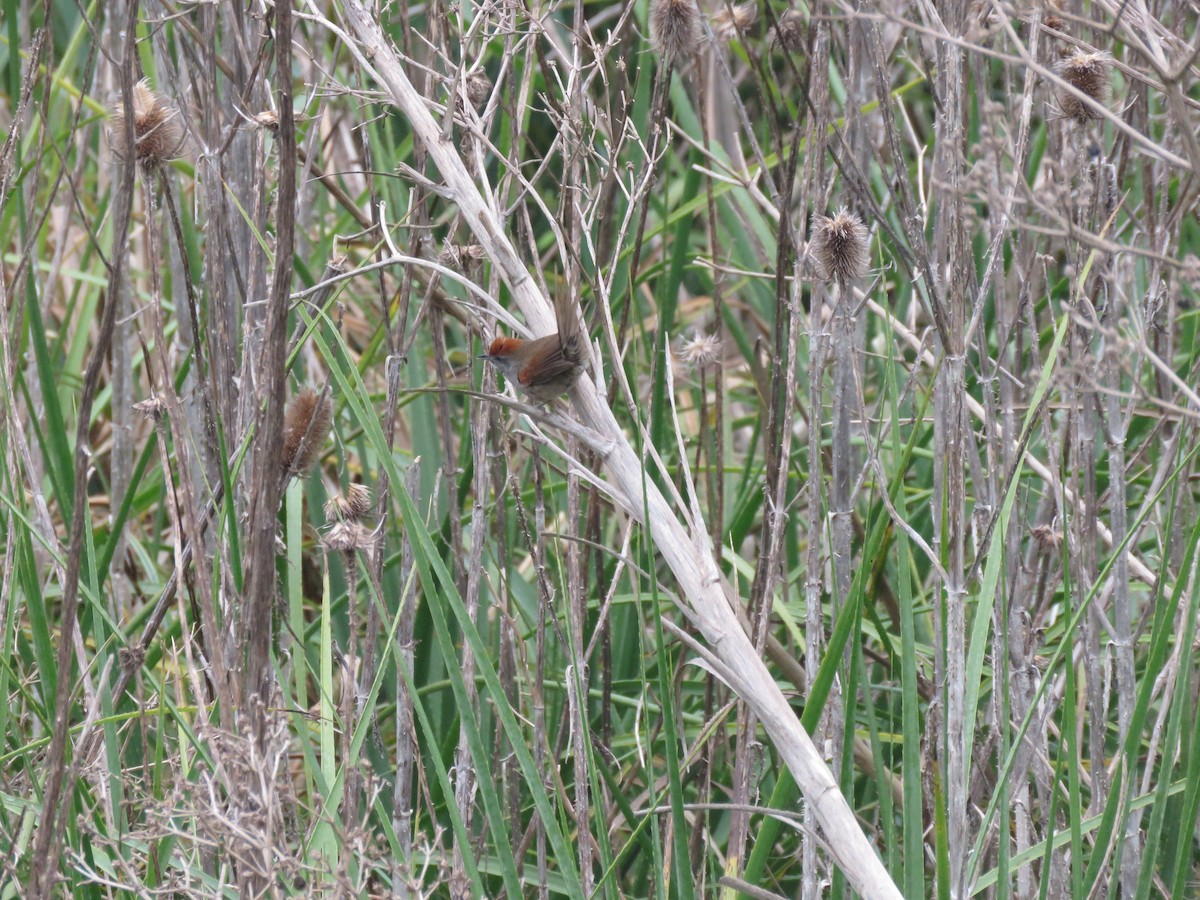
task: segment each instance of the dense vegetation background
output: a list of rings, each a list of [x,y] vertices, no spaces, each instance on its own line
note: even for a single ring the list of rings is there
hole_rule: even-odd
[[[1197,366],[1200,19],[1193,4],[1154,0],[796,2],[477,2],[412,4],[1,0],[0,443],[0,893],[4,896],[811,896],[1184,897],[1197,890],[1200,799]],[[530,407],[476,357],[495,334],[549,333],[563,298],[593,342],[586,379],[556,407]]]

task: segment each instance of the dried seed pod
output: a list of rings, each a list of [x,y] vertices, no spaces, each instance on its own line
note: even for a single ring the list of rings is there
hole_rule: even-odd
[[[1105,161],[1102,157],[1098,156],[1089,162],[1088,166],[1089,180],[1093,188],[1094,202],[1100,215],[1106,219],[1116,207],[1118,199],[1116,168],[1113,163]]]
[[[467,76],[465,80],[465,87],[467,98],[474,107],[478,108],[484,105],[490,96],[493,88],[493,83],[483,71],[476,71]]]
[[[339,494],[335,494],[329,497],[323,507],[325,518],[327,522],[336,522],[343,521],[349,518],[347,498]]]
[[[1101,105],[1108,105],[1111,85],[1110,58],[1107,54],[1099,51],[1087,52],[1077,49],[1060,58],[1057,68],[1059,76],[1067,83]],[[1101,114],[1074,94],[1060,88],[1057,93],[1059,106],[1066,117],[1081,121],[1099,118]]]
[[[166,409],[166,404],[161,398],[156,395],[132,405],[132,409],[139,412],[156,421],[161,419]]]
[[[480,244],[448,245],[439,253],[439,261],[445,265],[458,271],[466,273],[473,271],[486,256],[486,252]]]
[[[694,367],[699,368],[712,364],[720,357],[720,344],[715,334],[705,333],[697,329],[692,336],[680,346],[680,355],[683,360]]]
[[[807,24],[803,13],[795,9],[789,9],[779,18],[777,23],[770,31],[770,44],[779,46],[788,51],[792,52],[803,49],[807,31]]]
[[[138,645],[131,647],[123,647],[118,650],[118,659],[123,670],[128,671],[138,670],[144,664],[146,656],[146,650]]]
[[[374,503],[370,488],[363,484],[356,483],[350,485],[347,491],[346,498],[348,502],[350,515],[360,519],[364,517],[372,510]]]
[[[329,433],[332,421],[332,404],[329,398],[310,390],[304,390],[295,396],[285,409],[284,434],[284,444],[282,454],[282,466],[290,475],[301,475],[314,464]]]
[[[970,40],[983,40],[990,36],[999,26],[1000,18],[992,4],[987,0],[973,0],[968,9],[968,27],[967,34]]]
[[[350,485],[344,495],[334,495],[325,505],[325,513],[326,519],[343,520],[356,520],[364,518],[371,510],[373,506],[373,502],[370,489],[366,485],[355,483]]]
[[[1063,539],[1063,535],[1061,531],[1057,530],[1048,524],[1041,524],[1031,528],[1030,535],[1045,549],[1056,550],[1061,546]]]
[[[1061,0],[1044,0],[1043,5],[1043,10],[1042,25],[1046,28],[1061,32],[1065,32],[1065,23],[1062,17]]]
[[[366,550],[370,548],[374,541],[374,533],[371,529],[356,521],[343,521],[335,524],[320,541],[327,550],[350,552],[360,549]]]
[[[717,39],[726,42],[738,38],[739,34],[744,34],[755,22],[757,15],[757,6],[755,0],[750,0],[732,6],[724,5],[711,16],[711,26]]]
[[[669,66],[686,60],[697,52],[703,39],[703,31],[700,11],[695,0],[651,0],[649,17],[651,45]]]
[[[845,284],[865,274],[869,263],[868,244],[869,232],[859,218],[843,207],[837,211],[833,217],[814,216],[814,233],[811,246],[811,251],[822,280]]]
[[[123,160],[134,159],[146,168],[154,168],[178,156],[183,144],[183,132],[178,119],[178,111],[167,103],[163,97],[150,89],[148,79],[142,79],[133,88],[133,136],[128,135],[125,130],[125,111],[123,102],[114,107],[111,119],[112,146],[116,155]]]

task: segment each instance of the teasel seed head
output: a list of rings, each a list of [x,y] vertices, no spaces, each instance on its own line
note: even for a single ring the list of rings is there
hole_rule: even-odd
[[[770,41],[771,45],[777,45],[790,52],[794,52],[803,48],[807,30],[807,24],[803,13],[796,9],[788,9],[778,20],[776,25],[770,29]]]
[[[330,398],[306,389],[295,396],[285,409],[284,440],[282,455],[283,468],[291,475],[302,475],[315,463],[328,436],[332,421],[332,404]]]
[[[650,34],[652,46],[669,66],[686,61],[698,51],[704,36],[700,12],[696,0],[650,0]]]
[[[486,252],[480,244],[474,243],[470,244],[452,244],[445,246],[439,255],[439,261],[448,267],[464,273],[469,273],[475,270],[486,257]]]
[[[342,521],[334,524],[322,538],[321,543],[328,550],[347,552],[352,552],[359,549],[368,550],[372,547],[375,539],[375,533],[372,529],[357,521]]]
[[[131,408],[156,421],[161,420],[166,410],[166,403],[156,395],[145,400],[133,404]]]
[[[821,278],[825,280],[845,284],[864,275],[867,271],[869,260],[868,246],[869,232],[858,217],[850,213],[847,208],[842,207],[832,217],[814,216],[811,252]]]
[[[735,5],[723,5],[711,16],[711,25],[715,37],[719,40],[726,42],[739,38],[739,34],[745,34],[754,23],[757,16],[757,7],[756,0],[749,0]]]
[[[716,335],[707,333],[697,329],[688,340],[684,341],[680,348],[680,356],[687,363],[697,368],[701,368],[717,361],[720,356],[720,343]]]
[[[1108,105],[1111,85],[1111,59],[1106,53],[1098,51],[1088,52],[1076,49],[1061,57],[1057,67],[1057,74],[1067,83],[1101,105]],[[1060,88],[1058,92],[1059,106],[1066,117],[1081,121],[1098,118],[1101,114],[1072,93]]]
[[[372,510],[373,502],[370,489],[366,485],[355,483],[350,485],[344,495],[334,495],[325,505],[325,515],[327,520],[361,520]]]
[[[476,71],[467,76],[465,80],[466,95],[471,104],[477,109],[483,106],[491,95],[493,84],[485,72],[481,71]]]
[[[111,119],[113,149],[116,155],[123,160],[133,159],[148,169],[156,167],[177,157],[183,145],[183,131],[178,119],[178,111],[167,103],[163,97],[150,89],[148,79],[143,79],[133,86],[133,137],[125,133],[125,110],[123,102],[114,107]]]
[[[1045,549],[1056,550],[1061,547],[1063,539],[1063,535],[1061,531],[1057,530],[1050,524],[1040,524],[1031,528],[1030,535]]]
[[[1065,31],[1065,23],[1056,4],[1047,4],[1047,8],[1042,20],[1042,23],[1045,28],[1060,32]]]
[[[123,670],[130,671],[134,671],[141,668],[144,663],[146,656],[146,650],[139,646],[123,647],[118,650],[118,660]]]

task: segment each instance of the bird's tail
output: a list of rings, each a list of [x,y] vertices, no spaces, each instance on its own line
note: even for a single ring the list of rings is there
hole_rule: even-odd
[[[555,298],[555,315],[557,328],[564,357],[581,366],[587,358],[587,340],[580,324],[581,309],[577,300],[566,291],[560,291]]]

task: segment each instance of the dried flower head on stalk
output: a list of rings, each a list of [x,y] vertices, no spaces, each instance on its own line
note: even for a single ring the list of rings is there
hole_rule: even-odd
[[[703,39],[703,30],[700,10],[695,0],[651,0],[649,17],[651,42],[654,49],[669,64],[684,61],[696,53]]]
[[[491,95],[493,83],[484,71],[475,71],[465,78],[465,89],[468,100],[477,109],[483,106]]]
[[[358,550],[369,550],[373,545],[375,538],[375,533],[372,529],[357,521],[342,521],[333,525],[321,540],[322,545],[328,550],[334,551],[351,552]]]
[[[1103,106],[1108,105],[1111,86],[1110,57],[1106,53],[1098,51],[1088,52],[1076,49],[1062,56],[1057,66],[1057,74],[1068,84]],[[1065,116],[1079,121],[1101,118],[1101,113],[1069,91],[1059,88],[1057,93],[1059,106]]]
[[[268,130],[273,133],[277,132],[279,124],[278,114],[272,110],[265,110],[253,116],[253,121],[256,127]]]
[[[150,398],[132,405],[132,409],[139,412],[156,421],[160,421],[165,413],[166,405],[164,401],[158,396],[151,396]]]
[[[1065,23],[1061,14],[1061,5],[1059,0],[1047,0],[1044,7],[1042,23],[1046,28],[1061,32],[1065,30]]]
[[[701,368],[716,362],[720,356],[720,343],[716,335],[707,333],[696,329],[690,338],[682,343],[680,347],[680,356],[687,363],[697,368]]]
[[[332,424],[332,404],[329,397],[323,396],[312,390],[303,390],[293,398],[285,410],[284,433],[284,442],[282,454],[282,466],[290,475],[300,475],[309,469],[316,461],[328,435]]]
[[[439,261],[448,267],[467,274],[475,270],[486,257],[486,252],[480,244],[473,243],[471,244],[452,244],[445,247],[439,255]]]
[[[372,510],[373,502],[370,489],[365,484],[353,483],[348,488],[344,495],[338,494],[330,498],[325,505],[325,515],[327,520],[361,520]]]
[[[722,5],[711,17],[711,26],[715,36],[719,40],[726,42],[738,38],[739,34],[745,34],[757,18],[757,7],[756,0],[749,0],[735,5]]]
[[[115,154],[123,160],[134,159],[146,168],[154,168],[177,157],[183,145],[183,131],[178,119],[178,110],[168,104],[162,96],[150,89],[148,79],[142,79],[133,87],[133,136],[128,135],[125,130],[125,106],[120,102],[114,108],[111,120],[112,143]]]
[[[771,28],[769,34],[769,43],[773,46],[777,45],[790,52],[794,52],[803,48],[807,34],[807,24],[804,14],[796,9],[788,9],[778,20],[776,25]]]
[[[813,221],[812,255],[822,279],[845,284],[866,274],[869,262],[868,245],[869,232],[858,217],[850,213],[847,208],[843,207],[831,217],[816,215]]]

